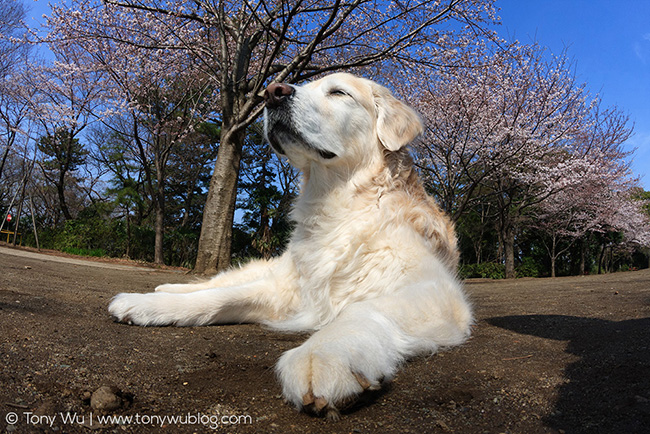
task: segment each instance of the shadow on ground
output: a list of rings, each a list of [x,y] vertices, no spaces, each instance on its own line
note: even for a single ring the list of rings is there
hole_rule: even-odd
[[[570,433],[633,433],[650,432],[650,318],[616,321],[561,315],[524,315],[495,317],[488,320],[489,324],[519,333],[555,340],[568,341],[566,351],[581,358],[565,368],[566,384],[560,387],[554,412],[544,420],[548,426]]]

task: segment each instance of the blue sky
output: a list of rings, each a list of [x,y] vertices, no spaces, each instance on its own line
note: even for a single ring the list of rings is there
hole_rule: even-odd
[[[497,28],[500,36],[526,43],[536,41],[556,54],[566,47],[570,58],[574,59],[578,81],[586,83],[592,93],[598,93],[606,106],[615,106],[627,113],[634,124],[634,134],[625,144],[626,149],[636,149],[632,162],[632,169],[636,175],[642,176],[641,183],[645,190],[650,190],[650,0],[497,0],[496,6],[500,8],[499,14],[503,23]]]
[[[500,8],[499,15],[503,22],[497,29],[501,36],[507,39],[516,39],[523,43],[538,42],[556,54],[567,47],[569,57],[575,61],[578,82],[585,82],[592,93],[598,93],[606,106],[616,106],[628,114],[634,125],[634,134],[625,145],[626,149],[636,149],[632,162],[632,171],[641,177],[641,182],[645,190],[650,190],[650,0],[497,0],[496,6]],[[48,0],[26,1],[26,6],[32,10],[27,15],[42,23],[42,14],[49,14]]]

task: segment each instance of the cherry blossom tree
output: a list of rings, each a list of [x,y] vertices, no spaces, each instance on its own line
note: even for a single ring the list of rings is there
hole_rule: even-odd
[[[29,46],[21,40],[23,35],[26,31],[22,23],[26,13],[23,3],[17,0],[0,0],[0,62],[0,180],[12,148],[20,136],[21,127],[27,118],[28,101],[33,90],[24,86],[24,75],[26,60],[29,53]]]
[[[619,223],[617,227],[623,231],[625,242],[634,247],[646,252],[646,254],[650,253],[650,217],[648,210],[650,207],[650,196],[647,191],[643,194],[638,192],[642,189],[638,188],[633,188],[626,192],[624,196],[625,202],[622,206],[616,208]]]
[[[132,150],[131,154],[138,162],[143,171],[145,188],[153,204],[155,236],[154,259],[156,263],[164,263],[163,247],[166,207],[168,169],[173,150],[182,144],[188,145],[193,143],[190,138],[198,124],[205,120],[203,107],[210,105],[212,89],[205,73],[193,64],[193,58],[184,50],[168,50],[163,48],[147,51],[140,49],[134,41],[130,44],[121,44],[115,40],[130,32],[122,29],[140,29],[158,36],[166,32],[163,23],[150,22],[145,18],[116,13],[114,9],[102,13],[97,10],[93,18],[113,24],[105,29],[98,27],[93,37],[84,37],[82,27],[76,28],[75,37],[62,22],[71,18],[65,14],[71,12],[55,6],[49,23],[51,30],[48,39],[51,45],[75,53],[77,60],[69,65],[78,68],[78,74],[96,76],[101,89],[101,106],[94,113],[97,118],[121,137]],[[78,23],[81,17],[78,13],[71,20]],[[93,13],[87,9],[88,17]],[[104,30],[108,33],[98,33]]]
[[[585,125],[583,131],[574,137],[575,145],[572,151],[573,164],[567,167],[562,180],[563,184],[556,193],[539,203],[533,211],[533,225],[541,229],[549,236],[550,242],[545,244],[551,260],[551,277],[555,276],[555,266],[557,258],[571,247],[574,242],[583,239],[593,232],[604,232],[621,228],[622,220],[618,220],[614,217],[620,208],[629,209],[630,193],[639,181],[633,177],[628,161],[631,153],[623,149],[622,144],[632,135],[628,116],[614,108],[601,111],[600,104],[595,104],[585,118]],[[584,242],[581,250],[580,273],[584,273]],[[632,221],[636,218],[630,213]]]
[[[6,74],[15,68],[16,64],[21,64],[26,54],[29,49],[28,45],[21,42],[22,37],[26,30],[23,23],[26,13],[23,3],[19,0],[0,0],[0,39],[0,79],[4,78]]]
[[[528,221],[530,209],[570,185],[579,176],[580,168],[584,163],[576,149],[590,124],[589,114],[593,103],[583,86],[577,84],[566,55],[552,56],[539,46],[514,44],[507,49],[466,60],[464,65],[452,72],[444,72],[423,95],[418,105],[425,118],[426,132],[416,149],[420,166],[429,187],[440,199],[445,208],[457,220],[472,202],[489,200],[493,204],[500,242],[505,257],[506,277],[514,277],[514,258],[515,238],[519,227]]]
[[[129,125],[131,131],[121,131],[122,135],[130,139],[126,142],[134,149],[134,153],[144,171],[146,188],[153,201],[155,213],[155,236],[154,259],[156,263],[164,263],[163,241],[166,206],[166,193],[169,164],[174,150],[180,143],[188,144],[188,131],[192,126],[194,119],[190,113],[195,107],[197,96],[202,90],[191,89],[189,82],[187,88],[181,88],[180,83],[176,83],[178,93],[174,94],[164,83],[160,82],[161,86],[141,96],[142,100],[138,110],[132,110]]]
[[[611,160],[597,159],[586,161],[582,167],[573,167],[572,170],[577,171],[576,181],[568,185],[543,201],[532,211],[531,225],[541,230],[546,237],[541,238],[547,250],[551,264],[551,278],[556,276],[556,260],[571,247],[575,242],[584,238],[591,232],[601,232],[610,226],[608,222],[611,218],[613,198],[620,199],[624,191],[626,178],[620,176],[621,169],[618,177],[611,169]],[[584,250],[581,255],[581,273],[584,272]]]
[[[218,98],[214,109],[222,125],[219,150],[204,211],[198,255],[195,270],[200,273],[210,273],[227,267],[230,263],[231,234],[242,148],[247,129],[261,114],[263,89],[272,81],[298,82],[329,71],[366,67],[382,63],[385,67],[417,63],[438,66],[451,45],[466,43],[480,30],[483,23],[495,19],[491,0],[467,0],[388,2],[372,2],[357,0],[326,2],[287,1],[283,0],[225,1],[198,0],[193,2],[145,0],[109,0],[104,3],[85,0],[74,0],[70,5],[54,9],[50,24],[64,40],[82,44],[91,44],[109,40],[126,47],[132,61],[152,56],[163,57],[179,51],[191,54],[196,66],[209,75]]]
[[[634,188],[627,191],[611,192],[602,205],[606,206],[598,227],[594,232],[600,242],[600,252],[598,260],[598,273],[601,274],[603,267],[608,272],[615,256],[628,256],[635,250],[646,251],[650,245],[650,220],[642,209],[647,202],[638,200],[635,196],[635,192],[639,188]]]
[[[36,91],[29,101],[30,116],[39,126],[38,131],[43,138],[40,142],[50,161],[41,165],[45,176],[55,187],[58,193],[59,208],[67,221],[74,217],[66,203],[66,184],[73,181],[70,177],[74,167],[81,163],[80,157],[86,153],[79,138],[83,130],[95,120],[94,113],[100,103],[100,94],[99,77],[97,73],[79,69],[73,51],[54,48],[55,61],[48,65],[34,62],[29,68],[25,84]],[[51,170],[56,166],[57,170]]]
[[[36,92],[36,88],[28,85],[25,79],[27,75],[25,68],[19,69],[15,68],[0,79],[0,145],[2,148],[0,159],[0,179],[1,179],[10,153],[17,142],[26,140],[27,123],[29,125],[29,117],[31,110],[31,102]]]

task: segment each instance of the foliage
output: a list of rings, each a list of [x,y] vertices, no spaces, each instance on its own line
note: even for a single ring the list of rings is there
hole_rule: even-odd
[[[182,122],[207,115],[221,122],[220,152],[210,183],[211,194],[206,196],[197,263],[200,272],[213,272],[228,267],[231,257],[231,231],[236,203],[239,171],[247,128],[257,120],[263,111],[262,97],[265,86],[274,81],[297,83],[326,72],[375,66],[384,71],[418,64],[428,68],[451,62],[456,45],[470,46],[477,30],[484,36],[492,36],[482,26],[495,19],[492,0],[426,0],[412,3],[345,1],[314,3],[257,0],[252,2],[228,1],[214,2],[199,0],[194,2],[149,0],[133,2],[116,0],[104,1],[74,0],[68,4],[54,5],[48,40],[55,45],[68,47],[79,56],[72,66],[103,71],[113,84],[108,86],[113,94],[127,88],[126,97],[117,95],[114,106],[121,112],[132,109],[147,113],[153,125],[165,131],[165,118]],[[196,88],[188,83],[199,84],[198,88],[206,91],[179,117],[173,108],[178,100],[169,94],[183,95],[184,90]],[[157,180],[158,193],[154,198],[156,209],[156,259],[160,259],[163,205],[160,190],[166,176]],[[165,150],[155,154],[162,159],[156,163],[159,175],[164,169]],[[272,250],[274,243],[267,240],[261,250]]]
[[[189,268],[193,267],[196,259],[196,255],[199,233],[185,227],[180,227],[175,229],[170,229],[165,232],[165,246],[166,258],[165,263],[167,264]]]
[[[125,257],[149,262],[153,262],[154,255],[153,246],[155,235],[154,229],[149,226],[131,226],[130,254],[126,255],[127,240],[126,227],[123,219],[112,219],[107,216],[85,214],[75,219],[66,221],[61,227],[53,228],[39,228],[38,235],[41,248],[58,250],[72,254],[85,256],[110,257]],[[191,268],[196,254],[196,247],[198,243],[198,232],[181,228],[167,231],[165,239],[166,264]],[[30,227],[23,229],[25,245],[36,247],[36,242]]]
[[[102,257],[108,256],[106,251],[100,248],[96,249],[69,248],[62,248],[61,251],[67,253],[79,256]]]
[[[57,173],[64,172],[73,171],[83,164],[88,153],[80,142],[78,138],[73,137],[69,130],[61,129],[57,129],[54,134],[43,136],[38,143],[38,148],[47,158],[44,159],[42,164],[45,171],[52,171]]]
[[[459,276],[464,279],[473,278],[503,279],[505,276],[505,269],[504,265],[492,262],[486,262],[482,263],[461,265],[459,269]]]
[[[527,277],[541,277],[542,273],[540,265],[538,261],[531,257],[524,257],[521,263],[516,268],[516,275],[518,278]]]
[[[283,188],[279,178],[282,174],[274,170],[273,163],[279,160],[266,145],[261,137],[259,124],[254,126],[249,133],[243,159],[246,163],[243,175],[240,178],[238,207],[243,213],[241,220],[236,226],[239,230],[240,240],[243,234],[247,234],[251,244],[242,252],[238,252],[237,257],[255,257],[268,258],[279,255],[288,241],[292,225],[289,219],[289,205],[295,194],[295,185],[287,185]]]
[[[536,227],[549,257],[551,276],[555,275],[558,259],[577,240],[591,232],[605,231],[613,227],[626,232],[626,243],[641,246],[650,244],[650,228],[630,193],[638,182],[631,174],[627,160],[630,154],[620,147],[631,135],[628,118],[615,108],[603,109],[599,98],[590,96],[584,84],[578,84],[566,53],[556,56],[548,54],[543,47],[513,43],[504,50],[493,51],[487,46],[476,58],[476,52],[461,52],[459,60],[464,67],[440,71],[434,84],[422,77],[423,90],[411,84],[403,90],[403,94],[418,95],[413,102],[425,118],[426,132],[415,147],[418,165],[428,188],[457,223],[462,237],[471,239],[475,259],[481,262],[486,234],[496,233],[497,260],[505,263],[507,277],[515,277],[517,264],[522,256],[517,250],[522,234],[531,227]],[[494,226],[486,232],[485,221]],[[467,251],[467,243],[460,246]]]
[[[203,251],[218,249],[221,265],[254,257],[271,257],[282,252],[291,231],[290,205],[297,192],[297,172],[270,153],[261,136],[259,118],[264,87],[275,80],[296,83],[333,70],[348,69],[390,85],[421,112],[427,131],[412,149],[426,187],[456,222],[464,277],[546,276],[613,271],[647,266],[650,253],[650,193],[641,190],[628,165],[631,155],[621,147],[632,131],[627,117],[618,108],[606,108],[576,78],[567,52],[555,56],[540,46],[496,41],[484,26],[495,18],[491,1],[335,2],[319,5],[279,1],[219,2],[220,9],[202,0],[192,3],[151,0],[135,2],[80,0],[54,5],[46,40],[55,54],[55,62],[17,62],[30,53],[17,41],[26,34],[17,24],[24,13],[15,0],[0,0],[0,11],[7,10],[0,34],[0,109],[0,209],[7,209],[12,198],[26,242],[32,243],[31,204],[43,247],[192,266]],[[227,241],[232,227],[232,253]]]

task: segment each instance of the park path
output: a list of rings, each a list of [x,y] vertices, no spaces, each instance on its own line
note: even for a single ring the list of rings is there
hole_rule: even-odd
[[[128,265],[92,259],[82,259],[37,252],[0,246],[0,258],[5,255],[9,255],[27,258],[44,261],[57,262],[85,266],[121,270],[137,270],[141,271],[144,269],[148,271],[178,271],[176,270],[158,269],[149,267],[133,265]]]

